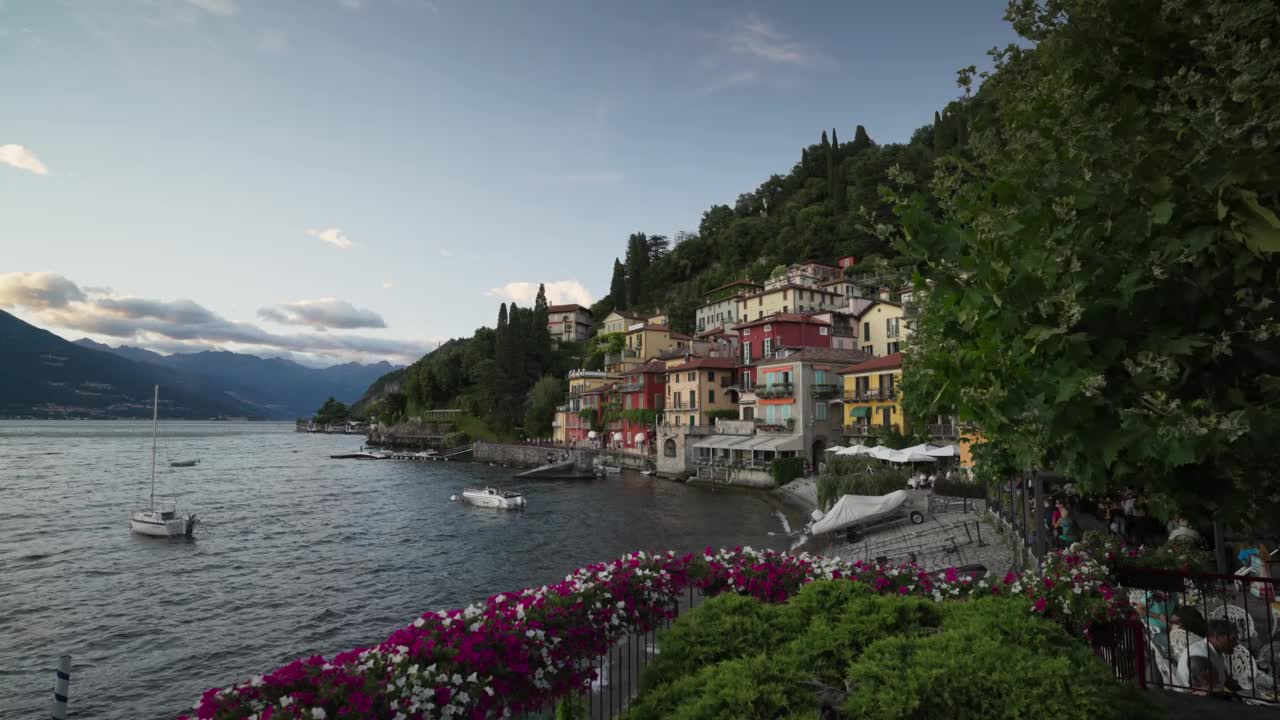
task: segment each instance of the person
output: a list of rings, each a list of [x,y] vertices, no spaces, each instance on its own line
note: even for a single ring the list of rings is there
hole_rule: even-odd
[[[1190,526],[1188,520],[1182,516],[1177,517],[1178,525],[1168,534],[1168,541],[1171,543],[1177,541],[1199,544],[1202,539],[1200,533]]]
[[[1170,618],[1177,605],[1177,597],[1160,592],[1135,590],[1131,596],[1135,610],[1149,629],[1151,638],[1161,654],[1168,657],[1170,652],[1169,630],[1170,624]]]
[[[1170,629],[1168,635],[1169,651],[1171,660],[1175,660],[1181,656],[1186,654],[1191,646],[1204,640],[1207,633],[1207,624],[1200,612],[1195,608],[1187,606],[1181,606],[1176,609],[1170,617]]]
[[[1234,646],[1234,627],[1226,620],[1213,620],[1208,623],[1206,638],[1190,646],[1187,652],[1179,659],[1174,678],[1175,686],[1191,688],[1198,693],[1219,693],[1225,691],[1235,692],[1240,686],[1231,676],[1227,660]]]
[[[1107,521],[1107,528],[1109,532],[1124,541],[1127,537],[1128,525],[1126,517],[1115,505],[1109,504],[1104,506],[1104,517]]]

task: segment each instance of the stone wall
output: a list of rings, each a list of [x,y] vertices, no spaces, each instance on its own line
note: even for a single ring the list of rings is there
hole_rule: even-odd
[[[500,443],[479,441],[474,444],[474,461],[530,468],[548,464],[549,459],[553,462],[574,461],[576,469],[589,473],[596,461],[629,469],[641,470],[646,468],[646,456],[639,454],[589,448],[568,448],[553,446],[541,446],[512,443]]]

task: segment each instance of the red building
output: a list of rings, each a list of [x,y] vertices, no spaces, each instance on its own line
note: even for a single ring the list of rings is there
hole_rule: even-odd
[[[830,323],[808,315],[778,313],[737,326],[741,351],[740,383],[742,387],[750,387],[754,379],[752,375],[753,369],[747,366],[772,354],[777,348],[796,348],[805,347],[830,348],[832,343]]]
[[[619,429],[623,436],[621,446],[629,450],[653,452],[654,438],[654,421],[642,422],[627,418],[627,410],[652,410],[659,414],[663,408],[665,394],[666,362],[654,359],[647,362],[643,365],[622,373],[622,378],[616,389],[616,395],[620,396],[623,419]]]

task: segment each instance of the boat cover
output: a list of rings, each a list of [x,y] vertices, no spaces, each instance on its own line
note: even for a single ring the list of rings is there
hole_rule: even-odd
[[[875,520],[893,512],[902,506],[910,498],[907,490],[899,490],[882,496],[844,495],[811,528],[812,534],[816,535],[839,530],[860,523]]]

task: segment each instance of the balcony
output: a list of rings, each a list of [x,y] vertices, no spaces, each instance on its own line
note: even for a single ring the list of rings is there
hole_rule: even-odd
[[[811,393],[815,398],[824,399],[835,397],[841,392],[841,386],[834,384],[816,384],[811,387]]]
[[[619,364],[630,360],[635,361],[638,365],[640,358],[639,353],[631,348],[623,348],[620,352],[614,353],[605,353],[604,362],[605,366]]]
[[[773,384],[754,385],[753,390],[758,398],[767,399],[775,399],[792,397],[795,389],[791,383],[775,383]]]
[[[768,420],[756,418],[755,423],[755,428],[758,433],[789,433],[794,431],[795,427],[795,418],[788,418],[782,421],[770,423]]]
[[[850,402],[886,402],[896,400],[898,395],[896,389],[869,389],[850,393],[846,393],[844,399]]]
[[[644,382],[630,382],[628,383],[621,384],[616,387],[616,391],[624,393],[629,392],[639,392],[644,390]]]
[[[863,438],[872,436],[871,427],[870,423],[855,423],[857,424],[847,425],[842,429],[842,435],[846,437],[856,437]]]
[[[942,439],[958,439],[963,436],[976,434],[976,426],[970,423],[945,423],[943,424],[932,424],[928,425],[928,432],[931,438]]]

